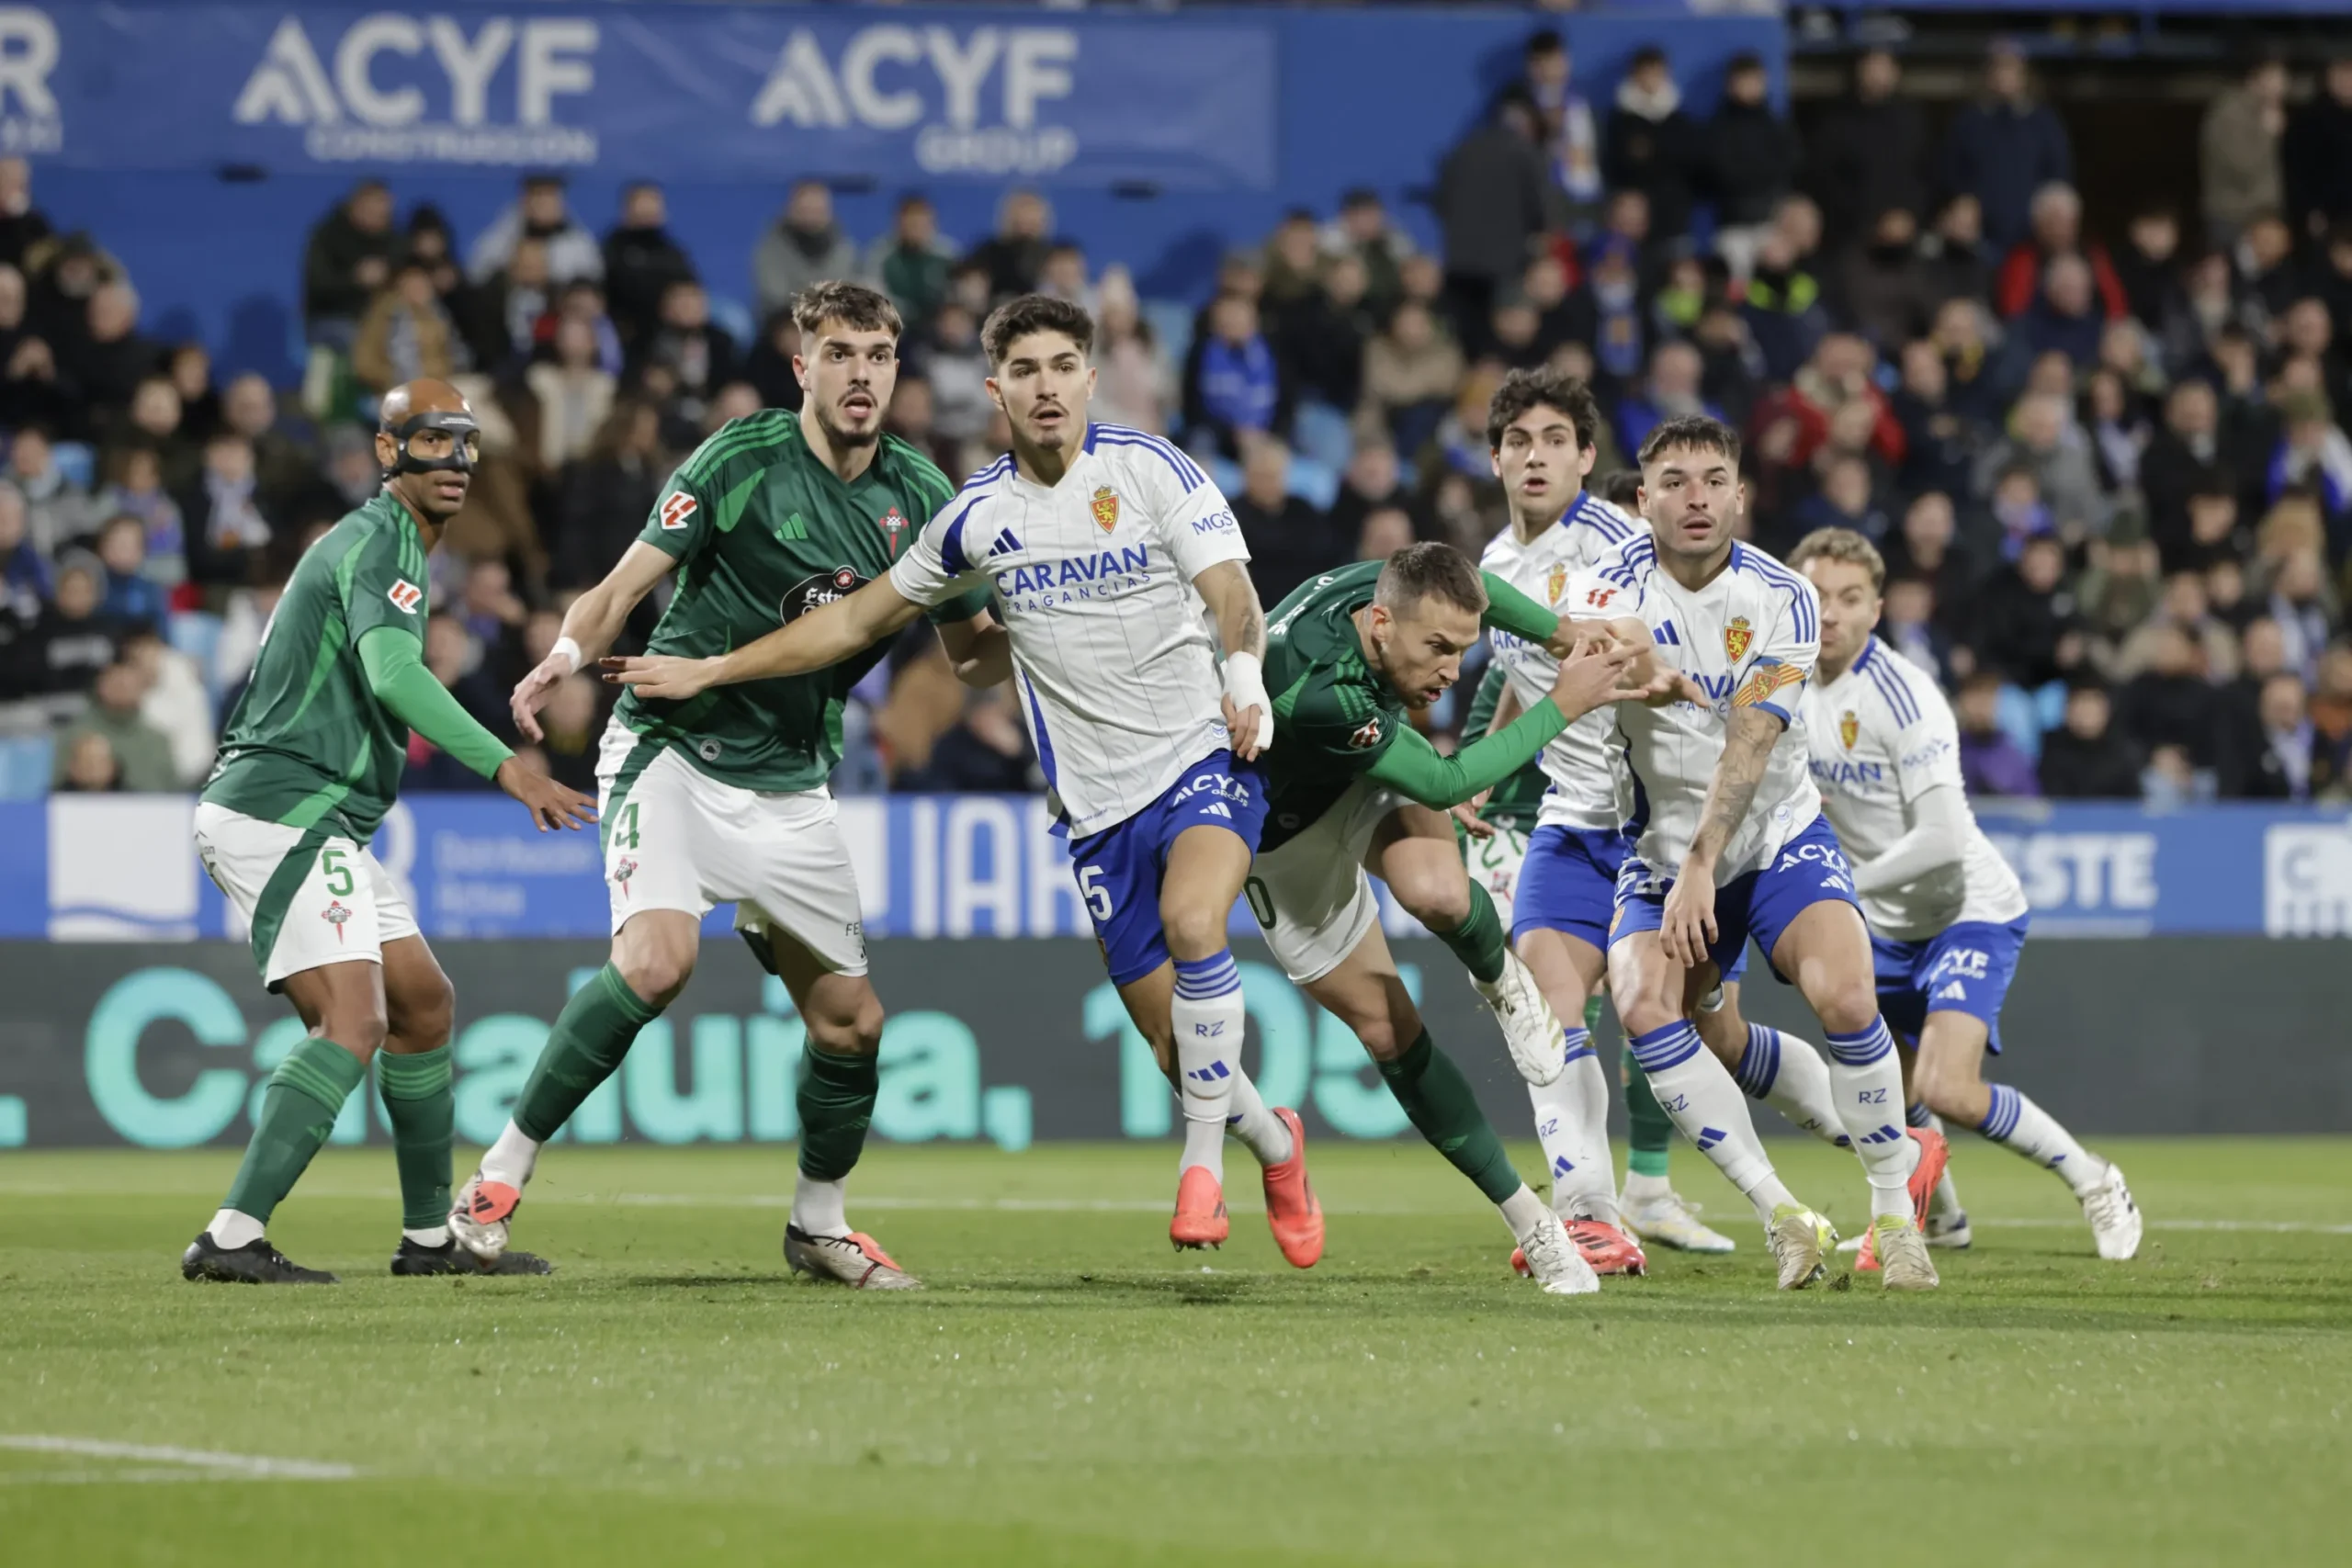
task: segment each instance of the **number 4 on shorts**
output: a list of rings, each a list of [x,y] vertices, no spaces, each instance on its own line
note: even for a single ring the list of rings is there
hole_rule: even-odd
[[[625,804],[617,818],[612,840],[614,847],[633,850],[639,846],[638,824],[638,804],[633,801]]]

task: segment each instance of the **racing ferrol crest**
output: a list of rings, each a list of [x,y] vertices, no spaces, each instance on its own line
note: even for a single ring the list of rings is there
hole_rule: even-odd
[[[1101,486],[1093,491],[1091,506],[1091,514],[1101,528],[1108,534],[1115,529],[1120,511],[1120,502],[1116,493],[1108,486]]]
[[[1838,719],[1838,731],[1845,749],[1851,750],[1855,745],[1859,731],[1859,720],[1856,713],[1850,709],[1843,712]]]
[[[1753,641],[1753,627],[1746,616],[1734,616],[1724,631],[1724,644],[1728,658],[1735,665],[1743,660]]]

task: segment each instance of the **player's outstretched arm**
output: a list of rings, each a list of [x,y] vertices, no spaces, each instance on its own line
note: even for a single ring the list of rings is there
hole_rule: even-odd
[[[1523,769],[1575,717],[1611,699],[1626,659],[1617,650],[1587,648],[1562,660],[1553,691],[1501,729],[1495,730],[1450,757],[1442,754],[1416,731],[1403,728],[1370,769],[1373,779],[1430,807],[1443,810],[1471,799]]]
[[[1240,761],[1251,761],[1272,745],[1274,728],[1273,707],[1263,684],[1262,663],[1265,646],[1265,620],[1258,594],[1243,562],[1227,558],[1203,569],[1192,581],[1216,623],[1223,656],[1224,712],[1232,750]]]
[[[1010,681],[1013,671],[1010,632],[984,612],[963,621],[940,623],[937,627],[944,649],[960,682],[978,689]]]
[[[803,615],[786,626],[723,655],[700,660],[660,655],[603,660],[607,682],[635,687],[642,697],[684,701],[713,686],[803,673],[834,665],[910,625],[923,607],[901,594],[894,581],[886,574],[848,595]]]
[[[422,662],[417,638],[400,629],[381,626],[364,634],[357,649],[372,693],[387,710],[418,734],[475,773],[490,779],[527,807],[540,831],[556,827],[577,829],[595,820],[594,801],[526,766],[501,741],[475,720]]]
[[[517,683],[509,703],[518,733],[535,742],[543,738],[536,715],[560,682],[606,651],[638,604],[676,563],[675,558],[641,542],[634,542],[605,580],[580,595],[566,612],[560,637],[545,659]]]
[[[1702,807],[1702,822],[1665,905],[1660,937],[1668,958],[1692,968],[1708,957],[1708,947],[1719,935],[1714,915],[1714,872],[1724,850],[1747,817],[1768,761],[1785,727],[1779,717],[1757,705],[1734,705],[1727,723],[1725,741]]]

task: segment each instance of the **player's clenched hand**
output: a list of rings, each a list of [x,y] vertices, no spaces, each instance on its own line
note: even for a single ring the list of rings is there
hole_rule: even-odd
[[[1623,649],[1599,642],[1587,642],[1558,660],[1554,685],[1549,694],[1562,713],[1572,719],[1616,699],[1618,688],[1634,656]]]
[[[640,697],[679,701],[695,697],[709,687],[717,660],[667,656],[644,655],[632,657],[607,657],[600,661],[606,682],[632,686]]]
[[[1256,705],[1238,709],[1230,695],[1221,698],[1222,711],[1227,732],[1229,748],[1237,761],[1253,761],[1264,749],[1261,742],[1261,723],[1265,711]]]
[[[595,823],[597,812],[594,800],[526,765],[519,758],[510,756],[501,764],[493,778],[499,787],[527,808],[540,831],[555,828],[577,829]]]
[[[1667,957],[1689,969],[1708,961],[1710,946],[1719,935],[1714,912],[1714,886],[1712,874],[1690,874],[1688,868],[1677,879],[1666,898],[1660,931],[1661,943]]]
[[[1491,791],[1482,791],[1469,802],[1454,805],[1449,813],[1471,838],[1478,840],[1489,839],[1495,836],[1496,829],[1479,817],[1478,810],[1489,797]]]
[[[526,739],[536,743],[545,739],[535,716],[562,681],[574,672],[575,666],[565,653],[552,652],[518,682],[510,697],[510,709],[519,733]]]

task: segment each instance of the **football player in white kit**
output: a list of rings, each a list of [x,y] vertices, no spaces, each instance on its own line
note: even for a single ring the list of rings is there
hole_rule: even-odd
[[[1306,1269],[1321,1256],[1324,1221],[1306,1174],[1302,1124],[1291,1109],[1265,1107],[1239,1064],[1246,1012],[1227,933],[1268,808],[1256,758],[1272,740],[1274,716],[1261,677],[1266,628],[1236,517],[1216,485],[1181,448],[1140,431],[1090,423],[1091,319],[1069,302],[1032,294],[1000,306],[981,333],[994,373],[987,385],[1012,429],[1012,451],[973,475],[882,578],[718,659],[623,660],[616,677],[650,695],[684,697],[711,686],[824,668],[901,629],[922,612],[975,586],[987,587],[1008,644],[1021,704],[1113,981],[1182,1098],[1186,1133],[1170,1238],[1180,1248],[1221,1245],[1230,1231],[1222,1192],[1222,1140],[1229,1131],[1262,1163],[1269,1224],[1287,1261]]]
[[[1874,637],[1886,568],[1877,549],[1859,533],[1831,527],[1806,536],[1789,558],[1820,595],[1822,632],[1817,675],[1802,698],[1812,774],[1847,855],[1874,948],[1879,1004],[1912,1058],[1910,1115],[1915,1126],[1933,1116],[1968,1126],[2064,1178],[2081,1203],[2102,1259],[2128,1259],[2135,1255],[2143,1224],[2120,1168],[2086,1151],[2049,1114],[2015,1089],[1983,1081],[1983,1055],[2002,1051],[1997,1018],[2027,932],[2030,908],[2017,876],[1981,830],[1964,796],[1954,715],[1933,677]],[[1928,1224],[1929,1245],[1967,1246],[1967,1223],[1947,1184],[1940,1185]],[[1862,1268],[1875,1267],[1866,1238]]]
[[[1663,422],[1642,445],[1643,505],[1653,529],[1573,581],[1568,600],[1580,615],[1642,617],[1664,656],[1679,662],[1711,701],[1657,708],[1619,704],[1616,732],[1634,799],[1626,828],[1634,841],[1619,876],[1608,953],[1611,990],[1635,1054],[1667,1112],[1752,1202],[1768,1229],[1783,1290],[1823,1279],[1830,1230],[1781,1184],[1757,1139],[1741,1093],[1688,1016],[1752,936],[1778,973],[1794,982],[1826,1029],[1834,1103],[1869,1176],[1873,1238],[1888,1289],[1931,1289],[1939,1282],[1918,1223],[1945,1160],[1941,1137],[1905,1126],[1900,1064],[1875,998],[1869,940],[1842,857],[1810,777],[1803,740],[1781,748],[1817,656],[1818,600],[1808,581],[1733,536],[1745,503],[1736,434],[1716,420],[1692,415]]]

